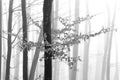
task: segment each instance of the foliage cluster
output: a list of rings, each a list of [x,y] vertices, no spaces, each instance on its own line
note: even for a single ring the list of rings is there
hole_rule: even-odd
[[[32,41],[29,41],[30,42],[24,43],[22,41],[20,42],[19,47],[22,50],[26,47],[28,48],[29,51],[32,47],[39,47],[41,51],[49,51],[50,54],[51,54],[51,57],[53,60],[55,60],[57,59],[61,61],[64,61],[67,62],[67,63],[72,68],[72,67],[75,63],[77,63],[77,61],[83,61],[81,60],[80,56],[77,56],[77,57],[70,57],[69,54],[70,53],[70,47],[76,44],[79,44],[82,40],[85,41],[91,38],[91,37],[94,37],[97,36],[103,33],[104,34],[108,32],[113,31],[113,29],[110,28],[104,28],[104,27],[99,32],[91,33],[91,34],[88,33],[88,34],[82,34],[82,33],[79,33],[78,35],[77,31],[75,30],[73,25],[80,23],[80,20],[81,20],[81,22],[89,19],[88,18],[83,18],[81,19],[79,18],[79,21],[76,20],[76,22],[74,21],[73,22],[75,22],[75,23],[72,24],[68,24],[66,20],[60,17],[59,19],[60,21],[65,27],[62,29],[61,30],[55,30],[55,29],[52,29],[51,37],[52,37],[52,44],[50,44],[47,42],[47,40],[45,42],[42,41],[42,42],[39,43],[38,42],[32,42]],[[46,50],[44,49],[44,43],[46,43],[47,45],[52,47]],[[44,56],[39,60],[42,61],[43,59],[47,59],[47,58],[44,58]],[[46,34],[43,35],[44,38],[46,38]],[[63,20],[61,21],[61,19]],[[77,21],[78,23],[76,23]],[[89,17],[92,18],[92,17]],[[37,23],[36,24],[38,25]],[[24,45],[24,48],[23,45]],[[35,23],[35,22],[34,22]]]

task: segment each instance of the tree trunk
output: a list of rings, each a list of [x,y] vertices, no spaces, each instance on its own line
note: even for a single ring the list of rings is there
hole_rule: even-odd
[[[119,80],[119,68],[118,63],[119,65],[119,59],[118,61],[119,58],[118,53],[119,55],[118,51],[117,40],[118,40],[116,34],[115,35],[115,48],[116,52],[115,57],[116,58],[115,61],[116,61],[115,64],[115,69],[114,80]]]
[[[104,48],[104,54],[102,64],[102,69],[101,76],[101,80],[105,80],[106,67],[107,65],[106,66],[107,60],[107,54],[108,42],[108,37],[109,39],[108,35],[109,37],[108,33],[106,34],[105,35],[105,41],[104,45],[105,43]],[[110,13],[108,8],[107,11],[108,9],[108,15],[107,13],[108,16],[108,20],[107,18],[108,21],[108,25],[106,26],[110,26]]]
[[[84,60],[83,65],[83,80],[88,80],[88,74],[89,60],[89,50],[90,40],[88,40],[84,42],[84,58],[83,62]],[[88,33],[90,34],[91,26],[89,18],[86,22],[85,33],[85,34]],[[86,15],[89,15],[88,5],[88,1],[86,0],[86,13],[87,11]]]
[[[40,48],[38,47],[36,47],[35,54],[33,59],[32,64],[30,71],[30,73],[29,80],[34,80],[35,71],[36,69],[37,63],[39,56],[40,52]],[[42,42],[42,39],[43,31],[42,29],[39,35],[38,42],[38,43]]]
[[[98,44],[96,45],[98,45],[97,50],[96,61],[95,74],[95,80],[101,80],[101,75],[100,71],[101,72],[102,61],[102,57],[101,54],[102,56],[101,52],[102,53],[100,48],[102,48],[98,46],[101,45],[101,41],[99,41],[101,38],[102,37],[98,37],[98,42],[99,40]]]
[[[21,0],[22,14],[22,19],[23,23],[22,21],[23,25],[22,23],[23,33],[23,43],[27,43],[28,36],[27,35],[27,24],[26,11],[26,0]],[[23,80],[28,80],[28,48],[23,45],[24,49],[23,50]]]
[[[1,57],[3,58],[2,63],[3,63],[2,66],[2,70],[1,68],[2,72],[1,80],[5,80],[6,75],[5,77],[6,73],[6,58]],[[6,44],[7,41],[3,40],[3,54],[4,52],[3,56],[6,56],[7,52],[6,46],[7,42]],[[4,34],[3,35],[4,37]]]
[[[19,68],[20,64],[20,51],[18,49],[20,48],[17,48],[17,50],[15,50],[15,52],[17,55],[16,54],[14,61],[15,61],[15,65],[16,69],[15,67],[14,79],[19,80],[19,74],[20,76],[19,72],[21,72],[19,70],[20,66]],[[17,29],[19,30],[21,25],[20,20],[21,22],[20,18],[21,16],[19,11],[18,14],[18,23],[17,21],[18,25],[17,23],[18,27]],[[17,42],[20,40],[16,39]]]
[[[0,80],[1,80],[1,71],[2,61],[1,56],[2,58],[2,0],[0,0]]]
[[[106,80],[110,80],[110,65],[111,53],[112,40],[113,35],[113,31],[111,31],[109,35],[109,37],[108,41],[109,39],[108,44],[108,51],[107,64],[107,75]],[[116,16],[116,6],[115,4],[114,9],[113,17],[111,29],[114,29],[115,20]]]
[[[52,20],[51,18],[52,22],[52,28],[56,30],[57,30],[58,24],[58,13],[59,9],[58,11],[59,7],[59,0],[56,0],[54,4],[56,5],[53,5],[52,12]],[[53,64],[53,80],[59,80],[59,75],[60,63],[59,62],[55,60]],[[54,7],[55,7],[55,8],[54,9]]]
[[[9,12],[8,25],[8,38],[7,42],[8,46],[7,56],[6,69],[6,75],[5,80],[10,80],[10,68],[11,54],[12,50],[11,41],[11,37],[12,29],[11,31],[12,25],[12,12],[13,4],[13,0],[10,0],[9,5]]]
[[[76,72],[77,68],[77,63],[76,63],[73,68],[74,69],[71,69],[70,75],[71,73],[70,77],[70,80],[76,80],[77,74],[77,70]],[[80,2],[79,4],[80,0],[75,0],[75,21],[79,16],[79,6]],[[73,50],[73,57],[77,57],[78,55],[78,45],[76,45],[78,44],[74,45]],[[77,31],[78,34],[79,28],[79,24],[76,24],[75,26],[75,30]]]
[[[50,46],[45,42],[47,41],[50,45],[51,43],[51,13],[52,9],[51,11],[52,7],[52,4],[53,0],[44,0],[43,9],[43,32],[45,47],[45,51],[44,55],[45,59],[44,63],[45,67],[44,72],[44,80],[52,80],[52,62],[51,55],[51,51],[46,51],[52,47]],[[46,38],[45,36],[46,34]]]

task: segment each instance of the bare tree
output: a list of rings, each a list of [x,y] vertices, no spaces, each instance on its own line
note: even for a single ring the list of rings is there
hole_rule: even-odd
[[[51,44],[51,18],[52,4],[53,0],[44,0],[43,9],[43,32],[45,47],[45,51],[44,55],[45,59],[44,63],[45,67],[44,72],[44,80],[52,80],[52,62],[51,55],[52,57],[51,52],[52,51],[46,51],[52,47],[48,45],[47,42],[50,44]]]
[[[6,74],[5,77],[6,75],[5,80],[10,80],[10,63],[11,59],[12,45],[11,40],[12,26],[12,12],[13,4],[13,0],[10,0],[9,3],[9,12],[8,25],[8,38],[7,43],[8,47],[7,56],[6,69]]]
[[[21,0],[22,14],[22,21],[23,25],[22,23],[23,33],[23,43],[27,43],[28,38],[27,33],[27,23],[26,10],[26,0]],[[23,50],[23,80],[28,80],[28,49],[29,48],[25,47],[25,45],[23,45],[24,49]]]

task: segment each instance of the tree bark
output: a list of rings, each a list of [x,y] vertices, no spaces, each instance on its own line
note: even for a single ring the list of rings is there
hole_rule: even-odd
[[[45,67],[44,72],[44,80],[52,80],[52,62],[51,55],[51,51],[45,51],[51,48],[51,46],[50,46],[45,42],[47,41],[50,45],[51,43],[51,13],[52,9],[51,11],[52,7],[52,4],[53,0],[44,0],[43,9],[43,33],[45,46],[45,50],[44,57],[45,57],[44,61],[45,59],[44,63]],[[46,38],[45,36],[46,34]]]
[[[11,37],[12,29],[11,31],[12,25],[12,12],[13,4],[13,0],[10,0],[9,5],[9,12],[8,25],[8,38],[7,43],[8,47],[7,56],[6,69],[6,73],[5,77],[6,75],[5,80],[10,80],[10,66],[11,56],[12,48],[11,41]]]
[[[26,11],[26,0],[21,0],[22,14],[22,19],[23,23],[22,21],[23,25],[22,23],[23,33],[23,43],[27,43],[28,36],[27,35],[27,24]],[[28,48],[23,45],[23,47],[25,47],[23,50],[23,80],[28,80]]]

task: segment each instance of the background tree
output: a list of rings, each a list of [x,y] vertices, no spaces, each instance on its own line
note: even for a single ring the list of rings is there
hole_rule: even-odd
[[[1,71],[2,61],[1,57],[2,59],[2,0],[0,0],[0,80],[1,80]]]
[[[10,63],[11,59],[12,45],[11,40],[12,26],[12,17],[13,11],[12,13],[13,5],[13,0],[10,0],[9,3],[9,11],[8,24],[8,37],[7,44],[8,48],[7,46],[8,50],[7,51],[7,56],[6,69],[6,74],[5,77],[6,75],[5,80],[10,80]]]
[[[88,74],[89,60],[89,52],[90,40],[88,40],[84,42],[84,58],[83,62],[84,60],[83,65],[83,80],[88,80]],[[85,34],[89,33],[90,35],[91,25],[89,18],[87,21],[86,19],[85,28]],[[88,0],[86,0],[86,15],[89,16],[89,9],[88,4]]]
[[[55,0],[52,8],[52,17],[51,15],[52,19],[51,17],[52,25],[51,27],[56,30],[58,29],[58,21],[59,17],[58,19],[59,11],[59,0]],[[56,59],[53,63],[53,67],[52,65],[53,69],[53,80],[59,80],[59,76],[60,70],[59,72],[60,66],[60,65],[59,61],[56,61]],[[53,39],[52,38],[52,40],[53,40]],[[56,74],[57,74],[57,75],[56,76]]]
[[[26,9],[26,0],[21,0],[22,14],[22,21],[23,35],[23,44],[26,43],[27,43],[28,38],[27,33],[27,22]],[[25,45],[22,46],[24,47],[23,52],[23,80],[28,80],[28,49],[29,48],[25,47]]]
[[[108,36],[109,36],[108,39],[108,47],[107,51],[108,49],[107,54],[108,52],[107,61],[107,73],[106,80],[110,80],[110,72],[111,74],[110,69],[110,65],[111,55],[111,51],[112,41],[113,35],[113,31],[109,33]],[[111,29],[114,29],[115,24],[116,12],[116,5],[115,3],[113,15],[112,22],[111,24],[113,25],[109,27],[111,27]]]
[[[107,59],[107,53],[108,41],[107,42],[108,38],[108,32],[105,36],[105,38],[104,45],[105,43],[104,48],[104,52],[102,65],[101,78],[101,80],[105,80],[106,67]],[[108,15],[107,13],[108,17],[107,15],[108,18],[107,21],[107,26],[110,26],[110,18],[109,9],[107,9]]]
[[[75,0],[75,21],[79,16],[79,12],[80,10],[79,11],[80,7],[79,9],[80,5],[80,0]],[[77,70],[76,72],[77,68],[77,63],[76,63],[73,68],[74,69],[70,69],[73,71],[71,71],[70,80],[76,80],[77,74]],[[78,52],[79,48],[78,49],[78,44],[75,44],[73,47],[73,57],[77,57],[78,56]],[[76,24],[75,27],[76,32],[77,31],[78,34],[79,32],[79,24]]]
[[[118,50],[117,41],[117,37],[115,33],[115,44],[116,54],[115,58],[116,56],[116,60],[114,61],[116,61],[115,66],[116,70],[115,68],[114,80],[119,80],[119,69],[118,62],[119,64],[118,60],[119,62],[118,57],[118,53],[119,55]]]
[[[34,77],[37,64],[40,52],[40,47],[36,47],[35,53],[33,58],[32,65],[30,71],[29,80],[34,80]],[[37,43],[38,41],[38,43],[42,42],[43,37],[42,39],[43,34],[43,30],[41,29],[38,39]]]
[[[15,57],[14,62],[15,66],[14,79],[17,79],[18,80],[19,78],[20,73],[19,75],[20,69],[19,71],[20,65],[20,51],[17,49],[19,49],[18,47],[15,51],[15,52],[17,55]],[[17,21],[18,19],[17,24],[18,28],[17,26],[18,33],[19,32],[21,24],[20,16],[21,17],[20,11],[19,13],[18,11]],[[17,37],[16,41],[18,42],[19,40]]]
[[[51,58],[52,54],[51,56],[51,51],[46,51],[52,47],[50,46],[45,42],[47,41],[50,45],[51,43],[51,18],[52,4],[53,0],[44,0],[43,7],[43,33],[44,39],[45,49],[44,58],[45,56],[44,66],[45,64],[44,73],[44,80],[52,80],[52,60]],[[45,36],[46,34],[46,38]]]

